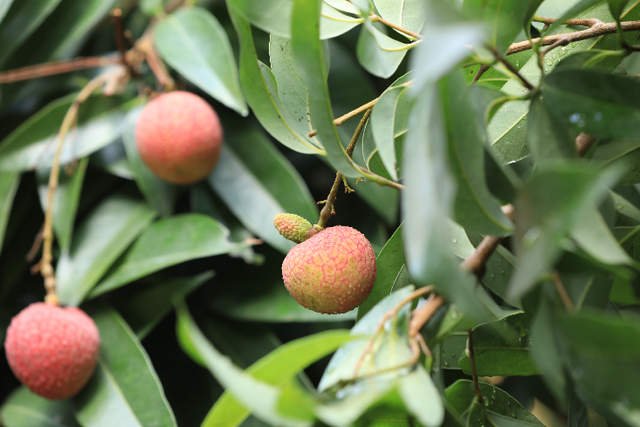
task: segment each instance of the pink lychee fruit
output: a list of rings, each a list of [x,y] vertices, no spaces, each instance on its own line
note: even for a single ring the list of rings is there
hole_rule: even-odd
[[[344,226],[334,226],[321,231],[307,240],[291,249],[285,259],[282,266],[283,278],[286,288],[296,301],[306,308],[320,313],[331,314],[345,313],[360,305],[371,292],[376,278],[376,264],[375,255],[370,243],[363,234],[353,228]]]
[[[140,156],[149,169],[157,176],[167,181],[178,184],[188,184],[201,180],[211,172],[217,163],[222,148],[223,132],[217,114],[209,104],[197,95],[181,90],[160,95],[145,106],[138,119],[135,131],[135,139]]]
[[[91,376],[97,364],[100,341],[99,331],[91,318],[80,309],[73,307],[64,308],[44,303],[33,303],[13,318],[7,330],[4,346],[8,362],[15,376],[34,393],[49,399],[63,399],[73,396],[83,388]]]

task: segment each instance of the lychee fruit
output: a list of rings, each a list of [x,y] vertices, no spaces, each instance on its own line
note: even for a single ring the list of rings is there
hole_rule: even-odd
[[[7,330],[4,346],[9,365],[17,378],[34,393],[49,399],[63,399],[73,396],[83,388],[91,376],[97,363],[100,341],[99,332],[93,320],[83,311],[74,307],[64,308],[44,303],[33,303],[13,318]]]
[[[370,294],[376,278],[376,264],[375,255],[370,243],[363,234],[353,228],[344,226],[334,226],[319,232],[307,240],[291,249],[284,260],[282,267],[283,278],[286,288],[296,301],[306,308],[320,313],[331,314],[345,313],[360,305]]]
[[[220,155],[223,138],[223,132],[217,114],[209,104],[197,95],[181,90],[160,95],[145,106],[138,119],[135,131],[135,139],[140,156],[149,169],[157,176],[167,181],[178,184],[189,184],[200,180],[207,176],[214,168]]]

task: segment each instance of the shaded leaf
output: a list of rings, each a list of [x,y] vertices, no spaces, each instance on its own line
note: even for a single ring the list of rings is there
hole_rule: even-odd
[[[425,13],[423,5],[418,2],[403,0],[372,0],[381,17],[403,28],[419,33],[425,21]]]
[[[161,57],[169,64],[193,83],[226,106],[245,116],[249,113],[243,98],[234,57],[226,32],[214,16],[206,10],[198,7],[182,8],[161,20],[154,29],[154,44]]]
[[[51,400],[43,398],[32,393],[24,386],[16,389],[4,402],[0,410],[0,416],[4,424],[8,427],[80,427],[74,417],[70,400]]]
[[[183,347],[188,347],[190,352],[195,352],[225,389],[229,391],[240,404],[244,405],[255,415],[261,419],[273,425],[290,426],[303,426],[310,425],[309,420],[295,420],[283,417],[278,413],[277,408],[279,397],[279,392],[277,387],[254,378],[237,367],[225,356],[218,352],[207,340],[195,324],[184,305],[179,305],[178,310],[178,318],[177,331],[180,343]]]
[[[8,172],[6,173],[0,173],[0,253],[2,248],[7,225],[13,204],[14,199],[20,180],[20,173]]]
[[[56,270],[57,292],[61,302],[70,305],[78,305],[84,298],[110,266],[151,222],[156,214],[143,202],[137,198],[122,192],[116,192],[105,199],[92,210],[77,227],[69,250],[62,252]]]
[[[295,374],[317,360],[333,351],[345,342],[354,339],[347,331],[341,330],[334,330],[312,335],[290,342],[279,347],[250,366],[245,372],[256,379],[275,386],[279,388],[283,387],[292,380]],[[202,426],[235,426],[250,414],[229,392],[225,392],[212,408],[203,422]]]
[[[228,241],[229,232],[224,226],[211,218],[200,214],[184,214],[162,219],[147,227],[126,252],[111,267],[102,280],[90,293],[90,298],[109,291],[164,268],[193,259],[219,255],[237,249],[237,245],[233,244]]]
[[[165,395],[159,379],[146,352],[133,332],[116,311],[105,307],[89,310],[100,332],[101,344],[98,365],[92,378],[82,391],[73,398],[77,418],[84,427],[107,426],[176,426],[176,421]]]
[[[534,375],[538,373],[530,355],[530,343],[529,330],[532,319],[531,315],[524,313],[518,313],[493,322],[487,323],[476,327],[472,330],[476,368],[478,376],[513,375]],[[469,356],[464,356],[458,363],[465,373],[472,374]]]
[[[64,116],[74,100],[75,95],[70,95],[52,102],[21,125],[0,143],[0,171],[22,171],[38,167],[50,167],[57,142],[57,135]],[[127,111],[140,101],[134,100],[123,104],[121,99],[101,97],[92,97],[80,106],[77,128],[70,132],[64,145],[60,160],[63,165],[75,159],[83,157],[118,139],[122,135],[124,117]]]
[[[4,46],[0,53],[0,67],[19,45],[26,40],[29,36],[44,20],[54,9],[61,0],[39,0],[28,2],[16,1],[11,4],[12,6],[0,24],[0,46]]]
[[[116,307],[125,319],[127,323],[140,340],[144,339],[153,329],[174,307],[174,300],[184,298],[214,276],[214,271],[208,271],[195,276],[165,280],[159,280],[149,287],[138,292],[121,301],[117,301]]]

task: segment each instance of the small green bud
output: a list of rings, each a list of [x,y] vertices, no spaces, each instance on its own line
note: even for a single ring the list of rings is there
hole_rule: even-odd
[[[317,233],[317,229],[308,221],[300,216],[294,214],[284,213],[282,214],[278,214],[274,219],[274,225],[278,232],[287,239],[296,243],[300,243],[306,240],[313,235]]]

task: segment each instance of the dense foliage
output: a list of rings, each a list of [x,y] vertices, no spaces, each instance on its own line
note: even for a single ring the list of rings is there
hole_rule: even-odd
[[[13,317],[30,303],[43,300],[45,292],[39,270],[44,216],[57,141],[64,141],[51,212],[55,241],[52,256],[60,303],[81,307],[95,320],[102,338],[98,367],[88,385],[72,399],[48,402],[19,385],[2,356],[0,364],[0,424],[7,426],[378,426],[603,426],[640,427],[640,234],[640,47],[640,0],[226,0],[175,1],[149,0],[0,0],[0,339]],[[322,315],[300,307],[284,288],[280,267],[292,244],[273,228],[273,218],[281,212],[356,228],[370,239],[378,259],[374,291],[358,309],[342,315]],[[179,187],[156,178],[143,164],[136,149],[134,128],[142,107],[155,93],[177,89],[198,93],[216,108],[225,131],[224,147],[217,167],[203,182]],[[338,191],[334,216],[320,214],[318,205],[342,179],[356,192]]]

